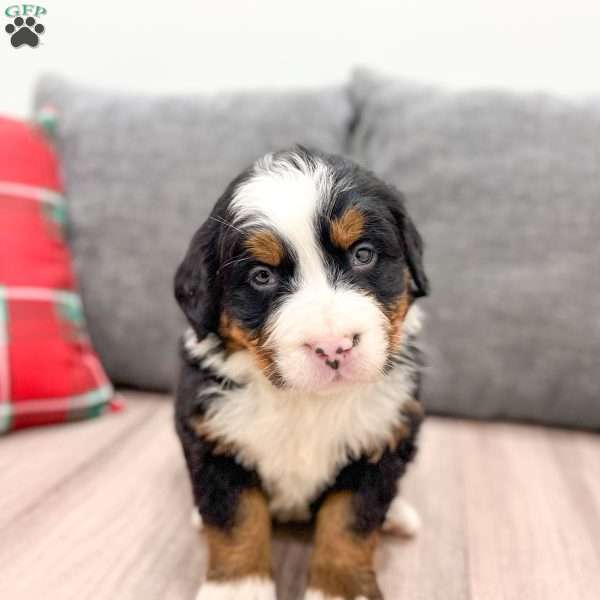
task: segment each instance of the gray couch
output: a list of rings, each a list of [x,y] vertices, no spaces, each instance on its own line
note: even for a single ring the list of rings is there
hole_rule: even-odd
[[[191,600],[203,576],[205,549],[189,522],[192,496],[174,430],[169,390],[176,370],[175,345],[181,323],[171,295],[171,276],[191,234],[232,175],[262,152],[299,142],[351,155],[405,190],[427,245],[427,266],[433,285],[426,335],[430,366],[423,398],[431,413],[524,420],[598,430],[600,426],[600,314],[598,265],[600,261],[600,109],[582,101],[486,92],[456,93],[390,80],[362,72],[342,89],[170,98],[119,95],[83,88],[50,77],[39,84],[35,105],[54,104],[60,115],[56,139],[70,202],[71,238],[92,337],[115,383],[163,393],[125,391],[126,411],[85,422],[13,433],[0,442],[0,599]],[[425,526],[412,542],[385,537],[376,560],[385,600],[597,600],[600,587],[600,437],[596,433],[518,424],[431,416],[425,423],[419,455],[402,488],[421,514]],[[277,530],[273,553],[279,600],[301,600],[310,545],[310,530]]]
[[[348,154],[403,190],[427,244],[426,263],[434,293],[424,304],[429,317],[424,340],[431,367],[425,380],[424,400],[431,413],[483,418],[507,418],[574,427],[600,429],[600,141],[600,108],[597,102],[495,92],[450,93],[430,87],[391,80],[361,70],[344,88],[303,91],[226,94],[207,97],[163,97],[118,95],[80,87],[55,78],[46,78],[38,85],[35,106],[53,105],[60,113],[56,141],[64,169],[72,226],[72,240],[91,336],[114,383],[159,391],[171,390],[176,371],[176,340],[183,324],[171,295],[172,274],[194,230],[200,225],[229,180],[253,160],[267,151],[299,143]]]

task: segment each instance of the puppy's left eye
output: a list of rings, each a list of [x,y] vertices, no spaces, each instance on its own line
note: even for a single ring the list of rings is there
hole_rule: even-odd
[[[351,261],[354,268],[359,269],[363,269],[368,268],[374,265],[377,259],[377,254],[374,248],[368,244],[361,244],[352,250],[352,257]]]
[[[273,288],[277,284],[277,279],[274,273],[269,268],[262,266],[257,266],[250,271],[249,278],[251,284],[255,289],[266,290]]]

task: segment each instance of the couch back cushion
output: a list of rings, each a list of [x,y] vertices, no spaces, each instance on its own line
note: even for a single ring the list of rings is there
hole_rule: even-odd
[[[335,152],[343,151],[352,111],[345,90],[336,88],[312,91],[222,94],[213,96],[159,97],[107,93],[80,87],[52,77],[41,80],[36,93],[36,107],[53,106],[58,114],[56,145],[62,163],[72,225],[71,240],[91,335],[110,376],[115,383],[159,390],[170,389],[177,369],[176,341],[184,324],[173,298],[171,278],[192,236],[230,180],[255,159],[269,151],[301,143]]]
[[[407,193],[409,207],[426,241],[426,263],[434,292],[424,304],[429,315],[426,327],[426,342],[431,368],[425,380],[424,400],[431,410],[452,415],[528,419],[555,424],[600,428],[600,102],[571,101],[542,95],[519,95],[491,92],[452,93],[384,78],[362,70],[353,77],[352,94],[359,116],[353,140],[353,157]]]

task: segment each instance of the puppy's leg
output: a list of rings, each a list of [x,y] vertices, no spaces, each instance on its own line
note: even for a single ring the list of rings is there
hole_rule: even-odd
[[[377,583],[373,565],[373,559],[378,537],[378,528],[374,527],[365,530],[357,529],[355,509],[353,505],[353,494],[349,491],[336,491],[327,496],[318,512],[315,535],[315,547],[310,565],[308,588],[304,600],[382,600],[382,596]]]
[[[275,600],[275,590],[271,575],[270,546],[271,521],[266,500],[262,492],[257,489],[247,489],[240,494],[233,523],[226,527],[205,523],[204,530],[209,552],[206,579],[198,594],[197,600]]]
[[[276,600],[275,589],[271,573],[271,520],[266,499],[260,488],[257,475],[238,464],[233,457],[216,453],[214,444],[205,442],[184,421],[177,424],[190,476],[196,505],[203,524],[202,531],[208,547],[208,562],[206,576],[196,600]]]
[[[331,492],[326,496],[317,514],[314,553],[310,565],[308,590],[304,600],[381,600],[383,597],[377,583],[374,571],[373,558],[379,533],[392,504],[398,493],[398,482],[416,453],[416,438],[423,415],[422,410],[417,403],[411,403],[402,411],[405,415],[405,427],[399,428],[392,442],[379,453],[376,460],[370,455],[347,465],[339,474]],[[406,507],[400,504],[391,512],[391,516],[397,516],[398,507],[404,511],[401,516],[406,517]]]

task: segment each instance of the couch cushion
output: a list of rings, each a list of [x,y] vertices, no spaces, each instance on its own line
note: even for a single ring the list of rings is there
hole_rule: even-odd
[[[357,72],[352,85],[353,100],[361,112],[353,142],[353,156],[407,193],[409,206],[427,242],[426,263],[434,291],[425,306],[430,316],[426,329],[426,341],[432,367],[426,380],[424,397],[431,410],[456,415],[517,418],[574,426],[600,428],[600,237],[600,105],[539,95],[518,95],[496,92],[449,92]]]
[[[301,142],[335,152],[342,151],[350,118],[350,105],[342,88],[313,91],[224,94],[214,96],[162,97],[113,94],[71,85],[57,78],[45,78],[37,87],[36,106],[53,105],[59,113],[56,144],[62,161],[72,223],[72,242],[92,337],[111,377],[118,383],[163,390],[170,386],[176,369],[176,340],[183,322],[172,296],[172,275],[195,229],[201,224],[229,180],[254,159],[271,150]]]
[[[46,141],[36,129],[15,120],[0,117],[0,432],[36,425],[54,423],[97,415],[104,409],[112,395],[112,389],[88,340],[68,249],[63,236],[65,228],[65,207],[56,159]]]

